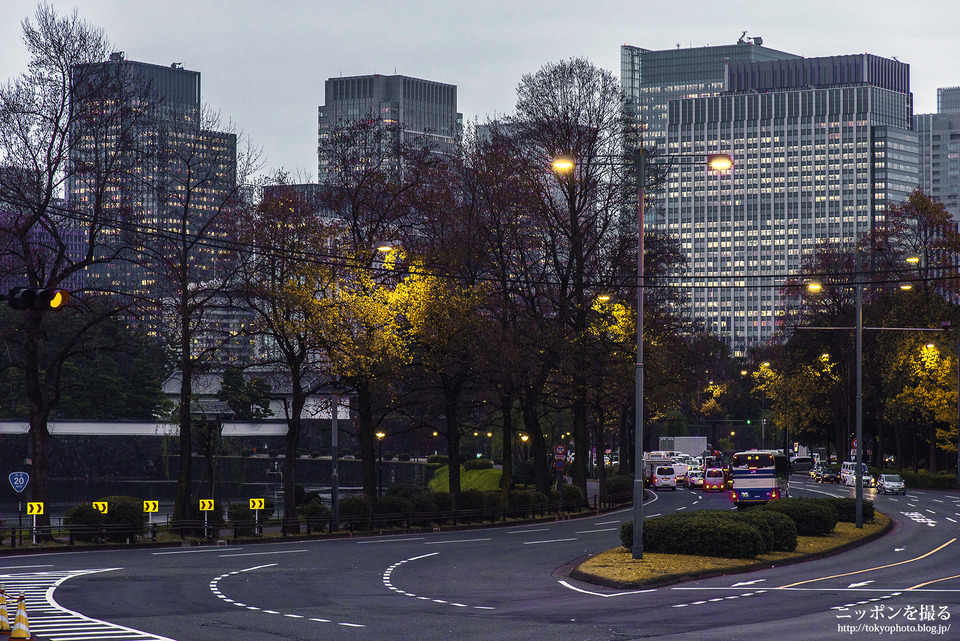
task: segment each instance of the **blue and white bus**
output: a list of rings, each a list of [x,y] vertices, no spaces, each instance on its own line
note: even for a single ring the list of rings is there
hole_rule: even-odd
[[[733,488],[731,493],[735,506],[740,507],[762,503],[787,496],[789,489],[788,459],[781,453],[769,450],[751,450],[733,454],[731,465]]]

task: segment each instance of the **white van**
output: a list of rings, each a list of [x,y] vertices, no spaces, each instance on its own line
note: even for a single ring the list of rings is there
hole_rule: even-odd
[[[856,465],[855,461],[847,461],[842,463],[840,475],[841,482],[848,486],[855,486],[856,482]],[[873,487],[875,483],[874,479],[870,474],[866,464],[862,463],[862,485],[865,487]]]
[[[664,489],[668,488],[675,491],[677,489],[676,470],[674,466],[661,465],[656,467],[654,471],[652,484],[654,488]]]

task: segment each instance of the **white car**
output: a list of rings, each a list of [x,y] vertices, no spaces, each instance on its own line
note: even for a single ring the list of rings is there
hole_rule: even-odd
[[[878,483],[878,488],[880,492],[884,494],[888,493],[901,494],[905,495],[905,485],[903,480],[898,474],[884,474],[880,476]]]

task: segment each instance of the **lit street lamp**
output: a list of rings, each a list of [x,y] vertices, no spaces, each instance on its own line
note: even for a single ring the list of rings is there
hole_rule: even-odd
[[[644,283],[644,237],[646,158],[643,147],[633,149],[634,163],[636,168],[638,192],[637,293],[637,320],[636,343],[637,354],[635,392],[635,423],[633,505],[633,524],[632,557],[636,559],[643,559],[642,530],[644,485],[643,472],[643,404],[644,400],[643,381],[644,368],[643,357],[644,307],[643,301]],[[727,154],[689,155],[666,155],[667,160],[684,159],[706,161],[706,165],[714,171],[727,171],[733,167],[733,158]],[[574,170],[576,160],[568,155],[554,159],[553,166],[556,170],[564,172]]]
[[[375,435],[378,440],[379,449],[378,474],[378,486],[377,495],[378,499],[382,496],[383,488],[383,449],[382,451],[383,441],[386,435],[384,431],[378,431]]]

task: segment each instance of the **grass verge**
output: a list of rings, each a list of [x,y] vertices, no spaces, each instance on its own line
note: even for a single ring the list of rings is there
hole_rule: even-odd
[[[880,537],[892,528],[893,520],[877,511],[873,523],[864,523],[863,529],[857,529],[853,523],[839,523],[831,534],[824,536],[800,536],[797,549],[793,552],[775,552],[762,555],[754,559],[734,559],[653,553],[645,553],[643,559],[635,560],[628,549],[620,547],[598,554],[581,564],[571,572],[571,578],[598,585],[617,588],[642,588],[657,587],[694,579],[744,572],[769,567],[773,567],[831,555]]]

